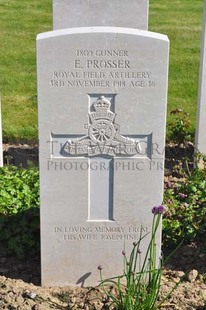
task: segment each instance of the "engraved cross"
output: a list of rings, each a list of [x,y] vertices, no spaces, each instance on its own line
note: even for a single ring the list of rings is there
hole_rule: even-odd
[[[62,135],[52,134],[52,140],[58,139],[58,141],[62,140],[62,145],[59,154],[52,154],[53,158],[61,156],[70,158],[80,157],[88,158],[88,204],[88,221],[113,221],[113,183],[115,167],[113,158],[118,157],[127,159],[132,157],[139,158],[141,153],[142,143],[146,148],[147,156],[150,157],[151,153],[150,147],[152,138],[152,134],[144,135],[132,135],[126,137],[120,133],[120,126],[115,123],[116,114],[114,113],[115,95],[96,96],[94,95],[90,97],[89,119],[87,127],[88,131],[87,135]]]

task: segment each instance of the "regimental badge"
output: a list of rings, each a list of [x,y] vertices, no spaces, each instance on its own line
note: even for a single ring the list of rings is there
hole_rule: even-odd
[[[82,137],[67,141],[63,146],[62,151],[68,154],[73,156],[78,155],[78,156],[82,155],[86,156],[105,155],[115,156],[116,155],[134,155],[138,153],[138,141],[124,136],[120,134],[120,127],[115,121],[116,114],[111,111],[111,104],[104,96],[100,96],[93,104],[94,111],[89,113],[88,134]]]

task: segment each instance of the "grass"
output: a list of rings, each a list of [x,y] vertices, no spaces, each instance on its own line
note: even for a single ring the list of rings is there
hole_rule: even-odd
[[[37,139],[37,113],[36,90],[36,77],[35,40],[37,33],[48,31],[52,29],[52,0],[23,0],[19,1],[15,0],[0,0],[0,13],[1,17],[0,22],[0,92],[2,99],[3,136],[4,140],[19,139]],[[167,34],[171,42],[168,105],[168,120],[170,120],[170,111],[177,108],[181,108],[190,114],[193,130],[195,127],[196,109],[198,89],[198,83],[201,37],[202,20],[203,0],[150,0],[149,30],[162,33]]]
[[[156,32],[167,34],[170,40],[170,55],[169,78],[168,103],[168,120],[170,120],[170,112],[177,108],[181,108],[190,114],[192,127],[195,130],[196,116],[196,111],[198,91],[199,68],[200,60],[201,36],[203,12],[203,0],[150,0],[150,18],[149,29]]]
[[[50,0],[41,1],[25,0],[18,1],[14,0],[0,0],[0,15],[1,13],[0,26],[1,30],[0,35],[0,90],[2,98],[2,107],[3,139],[37,139],[37,117],[36,86],[36,35],[41,32],[52,30],[52,9]]]

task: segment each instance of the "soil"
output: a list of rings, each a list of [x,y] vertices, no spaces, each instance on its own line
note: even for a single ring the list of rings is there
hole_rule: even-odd
[[[36,310],[59,309],[83,309],[87,310],[114,309],[111,305],[111,301],[106,296],[100,287],[91,288],[67,287],[53,287],[45,288],[40,286],[40,262],[39,257],[25,260],[21,260],[16,257],[0,257],[0,309],[17,310]],[[180,280],[180,283],[170,296],[166,299],[161,308],[162,309],[172,310],[176,309],[181,310],[206,309],[206,285],[204,280],[204,274],[206,267],[206,255],[201,252],[195,244],[189,246],[185,246],[174,255],[172,260],[168,265],[164,267],[161,286],[160,300],[168,295]]]
[[[13,310],[36,310],[59,309],[83,309],[87,310],[114,309],[110,301],[105,295],[100,287],[90,288],[68,287],[59,287],[45,288],[40,286],[40,257],[33,257],[23,261],[16,257],[0,257],[0,309]],[[182,246],[172,257],[163,270],[160,299],[166,297],[175,285],[180,281],[179,285],[176,288],[166,299],[163,304],[161,309],[174,310],[181,310],[206,309],[206,258],[205,249],[202,244],[192,244]],[[21,144],[17,145],[12,145],[4,144],[4,162],[25,167],[32,164],[38,165],[38,146]],[[189,144],[185,146],[168,145],[166,150],[165,177],[165,182],[174,182],[178,176],[172,173],[173,167],[177,164],[178,160],[186,156],[190,158],[192,166],[193,145]]]

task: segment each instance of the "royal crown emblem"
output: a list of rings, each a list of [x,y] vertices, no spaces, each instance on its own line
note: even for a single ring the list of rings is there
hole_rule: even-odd
[[[110,110],[111,108],[111,104],[104,96],[100,96],[93,104],[94,111],[90,112],[89,115],[88,134],[82,137],[67,141],[63,147],[61,151],[73,156],[75,155],[79,155],[93,156],[103,154],[112,156],[120,154],[123,155],[133,155],[137,154],[138,150],[138,141],[131,139],[120,134],[120,126],[115,123],[115,118],[116,114]]]

